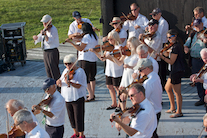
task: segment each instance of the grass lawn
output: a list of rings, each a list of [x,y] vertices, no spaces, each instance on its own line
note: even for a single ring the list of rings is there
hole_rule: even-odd
[[[53,25],[55,25],[58,30],[59,38],[60,43],[65,41],[64,40],[68,37],[67,34],[69,25],[73,20],[72,16],[72,12],[76,10],[80,12],[83,19],[84,18],[89,18],[95,27],[96,27],[102,30],[102,24],[99,23],[99,18],[101,17],[101,13],[100,0],[0,0],[1,5],[0,8],[0,23],[2,24],[20,22],[26,22],[25,31],[26,43],[27,49],[30,49],[36,47],[40,47],[40,44],[34,45],[33,41],[32,36],[37,34],[43,29],[43,25],[40,21],[43,15],[48,14],[53,18]],[[88,16],[91,10],[92,9],[90,16]]]

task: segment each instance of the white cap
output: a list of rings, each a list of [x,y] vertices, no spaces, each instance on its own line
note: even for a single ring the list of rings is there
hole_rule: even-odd
[[[42,22],[46,23],[51,19],[52,19],[50,15],[47,14],[43,16],[40,22]]]

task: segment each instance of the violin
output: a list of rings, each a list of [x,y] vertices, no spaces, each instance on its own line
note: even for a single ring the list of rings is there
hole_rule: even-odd
[[[78,29],[82,29],[82,24],[85,22],[81,21],[78,23]]]
[[[45,106],[49,105],[53,98],[52,95],[49,95],[47,99],[42,100],[37,106]],[[33,114],[36,109],[35,106],[34,109],[32,109]]]
[[[130,13],[126,16],[122,11],[123,16],[120,16],[121,21],[123,22],[127,20],[132,20],[130,21],[136,20],[136,17]]]
[[[108,41],[107,45],[106,43],[101,46],[100,45],[96,45],[95,48],[93,48],[94,51],[98,52],[102,51],[101,50],[102,47],[102,50],[107,51],[111,51],[109,52],[113,51],[114,47],[115,46],[111,45]],[[84,52],[88,52],[90,50],[84,50]]]
[[[115,31],[119,33],[121,30],[120,28],[116,28]]]
[[[67,84],[69,88],[70,86],[70,80],[74,79],[73,78],[74,73],[75,75],[75,71],[76,70],[72,69],[71,70],[67,72],[64,76],[65,77],[65,81]]]
[[[52,19],[50,19],[42,31],[42,35],[44,35],[46,31],[50,29],[52,26],[51,21],[52,23]]]
[[[207,38],[207,34],[206,33],[207,29],[200,31],[197,36],[197,40],[198,39],[204,40],[202,39]]]
[[[199,71],[195,78],[197,79],[201,77],[203,77],[201,76],[207,72],[207,66],[205,66],[206,64],[203,65],[203,66]],[[192,85],[190,86],[194,87],[196,82],[191,83],[188,85]]]
[[[137,114],[142,110],[143,110],[138,103],[129,108],[124,109],[122,112],[117,114],[116,116],[117,116],[121,119],[122,119],[128,116],[135,117],[136,117]],[[116,117],[114,115],[112,119],[109,120],[112,122],[114,121],[112,120]]]
[[[190,25],[190,27],[185,29],[186,33],[187,35],[191,29],[192,31],[193,29],[193,20]]]
[[[82,38],[84,37],[85,33],[84,33],[71,37],[73,38],[69,40],[74,40],[76,42],[81,42]],[[65,44],[67,41],[66,40],[62,43]]]
[[[127,46],[123,46],[125,47],[121,47],[121,50],[117,49],[113,50],[113,53],[109,54],[112,55],[116,58],[119,59],[121,56],[122,55],[130,56],[131,55],[131,51],[129,50]]]
[[[131,83],[131,84],[126,87],[126,88],[130,88],[133,84],[139,83],[143,83],[144,81],[148,79],[147,75],[144,75],[143,77],[138,80],[137,79]]]
[[[12,128],[8,133],[9,136],[7,137],[7,134],[0,134],[0,138],[8,138],[8,137],[11,138],[13,138],[22,137],[26,134],[18,128],[14,125],[13,124]]]

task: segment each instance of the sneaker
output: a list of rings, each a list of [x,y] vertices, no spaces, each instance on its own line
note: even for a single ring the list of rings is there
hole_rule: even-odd
[[[198,106],[206,104],[202,101],[198,101],[193,105]]]
[[[78,138],[80,136],[75,134],[75,133],[69,138]]]

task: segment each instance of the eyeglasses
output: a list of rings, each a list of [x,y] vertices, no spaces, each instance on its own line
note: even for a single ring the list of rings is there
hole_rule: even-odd
[[[158,14],[154,14],[151,16],[156,16]]]
[[[22,121],[20,122],[14,125],[16,125],[17,126],[21,124],[22,123],[24,122]]]
[[[171,36],[166,38],[171,39],[173,37],[175,37],[175,35],[171,35]]]
[[[138,9],[136,8],[132,10],[130,11],[136,11]]]
[[[135,96],[135,95],[139,93],[138,91],[137,93],[129,95],[128,97],[130,98]]]
[[[141,72],[145,69],[148,67],[146,67],[146,68],[139,69],[138,68],[139,72]]]
[[[119,23],[113,23],[113,25],[117,24]]]
[[[66,66],[69,65],[73,64],[71,63],[65,63]]]

